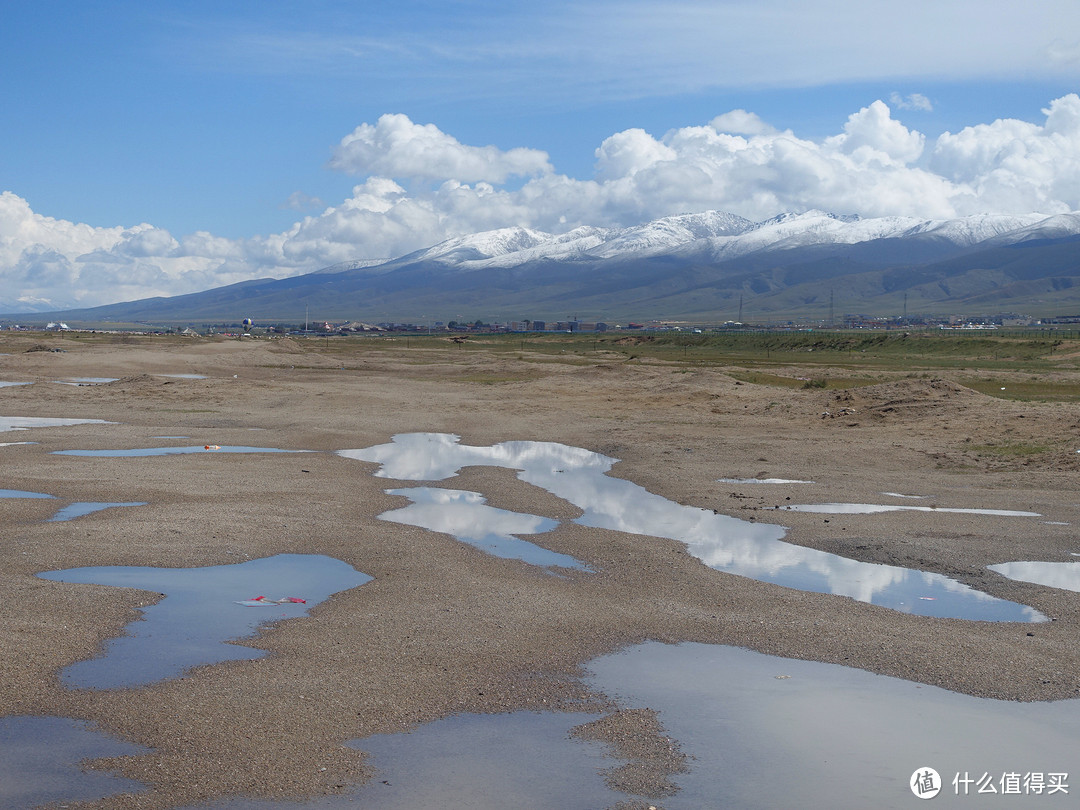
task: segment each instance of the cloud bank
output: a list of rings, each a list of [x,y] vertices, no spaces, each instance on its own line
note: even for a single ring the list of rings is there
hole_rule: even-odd
[[[0,193],[0,282],[0,310],[15,311],[83,306],[196,291],[258,277],[286,277],[349,260],[396,257],[453,236],[516,225],[557,233],[582,225],[628,226],[672,214],[722,209],[758,221],[786,211],[815,209],[872,217],[898,215],[940,220],[983,213],[1050,214],[1080,209],[1080,96],[1071,94],[1050,102],[1040,123],[1001,118],[929,140],[893,116],[893,108],[879,99],[849,116],[835,135],[816,141],[776,129],[751,112],[733,109],[702,125],[674,129],[658,137],[637,128],[614,133],[595,148],[595,176],[581,180],[558,173],[542,150],[466,145],[431,124],[416,124],[404,115],[384,115],[374,124],[361,124],[334,148],[330,167],[361,178],[348,199],[302,219],[280,234],[235,241],[200,231],[180,238],[153,226],[97,228],[42,216],[11,190]],[[930,100],[915,94],[893,100],[895,108],[918,107]],[[313,201],[299,192],[293,197],[298,208]]]

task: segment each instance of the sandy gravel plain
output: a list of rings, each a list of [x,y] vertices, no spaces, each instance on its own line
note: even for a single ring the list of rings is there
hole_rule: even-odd
[[[2,488],[46,492],[71,501],[146,501],[146,507],[110,510],[63,523],[45,523],[56,503],[1,498],[0,568],[4,621],[0,623],[0,715],[42,714],[84,719],[154,752],[111,762],[123,775],[149,784],[148,792],[70,807],[169,808],[231,795],[297,799],[336,792],[371,775],[362,752],[341,745],[345,740],[401,730],[453,713],[605,707],[578,679],[588,659],[646,639],[733,644],[772,654],[844,664],[977,695],[1014,700],[1050,700],[1080,696],[1080,594],[1009,580],[985,569],[989,564],[1026,559],[1068,562],[1079,548],[1080,505],[1076,502],[1080,409],[1075,403],[1028,404],[987,397],[950,380],[905,376],[849,391],[781,389],[739,382],[723,368],[691,368],[595,352],[565,362],[528,352],[492,353],[473,345],[338,352],[333,341],[179,339],[104,343],[52,338],[66,352],[28,351],[41,337],[14,335],[0,339],[0,379],[36,384],[0,389],[0,415],[105,419],[116,423],[0,433],[0,441],[36,441],[2,448]],[[863,560],[941,572],[992,594],[1033,606],[1054,619],[1042,624],[988,623],[914,617],[840,597],[802,592],[716,572],[685,552],[683,544],[562,523],[542,544],[587,562],[596,570],[556,578],[518,561],[493,558],[447,536],[375,519],[406,500],[383,492],[397,484],[371,476],[376,466],[336,456],[333,451],[385,443],[396,433],[453,432],[473,446],[518,439],[562,442],[621,459],[611,472],[675,501],[790,527],[786,540]],[[206,566],[236,562],[283,552],[330,554],[375,578],[243,643],[270,651],[268,658],[200,667],[185,677],[130,691],[68,690],[57,677],[61,667],[91,656],[155,597],[144,592],[42,581],[37,572],[90,565]],[[662,794],[664,778],[682,765],[653,715],[607,707],[614,713],[580,733],[608,740],[634,761],[618,775],[639,794]],[[881,492],[928,493],[938,506],[1029,510],[1046,519],[907,513],[872,515],[775,514],[791,488],[717,483],[720,477],[771,477],[814,480],[797,491],[800,502],[881,502]],[[483,491],[490,505],[567,521],[580,513],[502,469],[470,468],[450,481],[425,484]],[[152,446],[155,436],[180,434],[195,444],[257,445],[324,451],[305,455],[198,455],[149,458],[74,458],[50,455],[53,450]],[[969,450],[1004,438],[1052,448],[1033,457],[991,457]],[[69,376],[121,378],[114,383],[78,387],[49,383]],[[200,381],[154,375],[206,374]]]

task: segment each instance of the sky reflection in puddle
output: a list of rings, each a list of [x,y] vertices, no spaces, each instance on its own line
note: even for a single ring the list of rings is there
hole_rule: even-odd
[[[0,489],[0,498],[12,498],[17,499],[21,498],[28,499],[53,499],[55,496],[43,493],[6,489]]]
[[[282,554],[237,564],[184,569],[114,566],[78,568],[37,574],[45,580],[134,588],[166,594],[158,603],[142,609],[143,618],[126,626],[125,635],[108,641],[102,656],[70,665],[62,673],[62,680],[67,687],[103,689],[138,686],[178,676],[191,667],[231,660],[249,660],[267,655],[265,651],[226,643],[249,636],[262,623],[305,615],[310,608],[335,593],[362,585],[372,579],[344,562],[321,555]],[[288,604],[249,608],[236,602],[257,596],[305,598],[307,604]]]
[[[990,509],[933,507],[926,506],[846,503],[823,503],[819,504],[789,505],[781,507],[781,511],[790,511],[825,514],[874,514],[899,511],[910,511],[1016,517],[1041,517],[1039,513],[1023,511]]]
[[[406,734],[376,735],[349,744],[371,754],[376,774],[372,780],[342,795],[325,797],[305,802],[273,802],[250,799],[223,800],[208,806],[214,810],[333,810],[362,807],[366,810],[415,810],[419,808],[472,808],[476,810],[533,810],[537,808],[559,808],[563,810],[593,810],[613,806],[628,796],[606,788],[599,770],[620,765],[624,761],[606,757],[601,746],[573,739],[568,734],[574,726],[597,719],[596,715],[577,713],[546,713],[520,712],[496,715],[461,715],[426,724]]]
[[[100,511],[116,507],[145,506],[147,502],[75,502],[62,508],[46,522],[59,522],[68,521]]]
[[[550,531],[558,526],[558,521],[528,514],[517,513],[487,506],[481,494],[469,491],[422,487],[386,490],[388,494],[404,496],[414,502],[410,506],[382,513],[379,518],[387,521],[416,526],[451,535],[459,540],[500,558],[520,560],[537,566],[554,566],[584,570],[588,568],[585,564],[571,556],[551,551],[517,537],[523,534],[536,534]]]
[[[540,487],[580,508],[585,513],[574,522],[588,526],[685,542],[689,552],[714,569],[802,590],[835,594],[913,614],[991,621],[1045,622],[1046,617],[1030,607],[999,599],[938,574],[860,561],[781,541],[786,529],[777,525],[751,523],[704,509],[684,506],[654,494],[633,483],[606,475],[616,460],[582,448],[547,442],[511,441],[486,447],[462,445],[454,434],[417,433],[396,435],[391,443],[360,449],[338,451],[339,456],[381,464],[375,476],[405,480],[443,480],[466,466],[493,466],[519,470],[518,479]]]
[[[143,448],[121,449],[85,450],[70,450],[52,451],[56,455],[87,457],[142,457],[176,455],[221,453],[225,454],[236,453],[305,453],[311,451],[263,447],[243,446],[201,446]]]
[[[683,790],[662,802],[666,810],[696,810],[703,807],[775,808],[781,807],[902,808],[918,804],[907,782],[918,767],[929,766],[939,771],[945,784],[934,805],[968,803],[982,807],[1023,807],[1033,796],[977,794],[973,784],[968,796],[954,794],[952,778],[967,771],[974,780],[989,772],[1000,794],[1000,777],[1009,772],[1070,773],[1075,781],[1077,741],[1080,737],[1080,701],[1029,703],[983,699],[837,665],[781,658],[732,647],[691,644],[672,646],[652,642],[591,661],[589,684],[619,698],[623,708],[647,706],[659,712],[659,720],[691,759],[688,773],[672,777]],[[1068,805],[1068,796],[1034,796],[1055,807]]]
[[[24,386],[33,384],[31,382],[20,382],[4,381],[0,381],[0,388],[9,387]]]
[[[91,728],[84,722],[67,718],[49,717],[9,716],[0,718],[0,806],[8,808],[30,808],[49,802],[70,801],[91,801],[120,793],[145,790],[144,784],[104,771],[83,770],[79,764],[87,759],[144,754],[149,750],[134,744],[117,740]]]
[[[988,566],[990,570],[997,572],[1010,579],[1032,583],[1065,590],[1080,592],[1080,562],[1060,562],[1018,561]]]

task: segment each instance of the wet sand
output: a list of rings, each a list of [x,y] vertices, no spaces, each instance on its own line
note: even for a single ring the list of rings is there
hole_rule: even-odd
[[[104,419],[112,422],[3,433],[0,442],[38,442],[3,447],[3,488],[51,494],[62,500],[0,499],[5,530],[0,538],[6,621],[0,627],[0,715],[51,715],[86,720],[153,753],[107,762],[151,789],[84,807],[169,808],[235,795],[295,799],[337,792],[371,775],[363,753],[342,743],[463,712],[603,709],[613,717],[588,729],[638,757],[622,774],[637,795],[664,794],[666,778],[682,764],[662,739],[663,729],[589,691],[579,678],[588,659],[645,640],[732,644],[775,655],[843,664],[980,696],[1014,700],[1052,700],[1080,696],[1080,594],[1006,579],[985,566],[1019,560],[1073,561],[1080,550],[1080,510],[1072,485],[1080,465],[1080,407],[1072,403],[1026,404],[985,397],[948,379],[897,378],[851,391],[780,389],[738,382],[721,368],[693,369],[596,353],[561,362],[545,354],[487,352],[480,347],[406,348],[403,341],[360,352],[312,341],[168,340],[107,344],[51,339],[67,352],[26,352],[39,340],[15,334],[0,341],[0,380],[36,383],[0,388],[0,415]],[[473,446],[517,439],[562,442],[620,459],[611,472],[676,502],[790,528],[785,540],[854,558],[942,573],[991,594],[1033,606],[1053,619],[1041,624],[986,623],[910,616],[852,600],[753,581],[709,569],[677,542],[574,525],[578,509],[518,480],[512,470],[473,467],[434,485],[483,492],[490,506],[565,521],[536,542],[591,566],[558,578],[520,561],[496,558],[442,534],[376,519],[409,500],[384,493],[402,482],[372,476],[376,465],[336,456],[334,450],[368,447],[409,432],[452,432]],[[281,553],[323,554],[342,560],[375,579],[312,608],[309,616],[271,625],[245,644],[269,651],[268,657],[197,668],[183,678],[132,690],[67,690],[58,679],[61,668],[91,656],[157,596],[146,592],[43,581],[37,572],[92,565],[197,567],[232,563]],[[925,495],[924,506],[1038,511],[1042,518],[915,512],[857,515],[775,512],[786,503],[900,503],[882,492]],[[55,456],[54,450],[148,447],[162,445],[251,445],[324,452],[304,454],[205,454],[136,458]],[[60,523],[45,522],[65,502],[140,501],[148,506],[108,510]],[[976,448],[1006,439],[1051,448],[1036,456],[989,456]],[[814,484],[719,484],[723,478],[797,478]],[[57,385],[47,381],[89,376],[120,379],[96,386]]]

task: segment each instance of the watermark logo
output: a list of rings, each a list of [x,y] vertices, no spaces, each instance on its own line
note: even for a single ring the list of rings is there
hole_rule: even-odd
[[[1013,795],[1069,795],[1068,772],[1028,772],[1010,771],[999,774],[984,773],[980,776],[975,776],[976,772],[957,772],[951,781],[954,795],[963,796],[986,794]],[[913,794],[920,799],[931,799],[938,795],[945,787],[941,776],[936,770],[928,766],[923,766],[914,771],[909,780],[909,786]]]
[[[919,768],[912,774],[909,785],[914,795],[921,799],[930,799],[938,795],[942,787],[942,781],[940,775],[935,769],[925,766]]]

